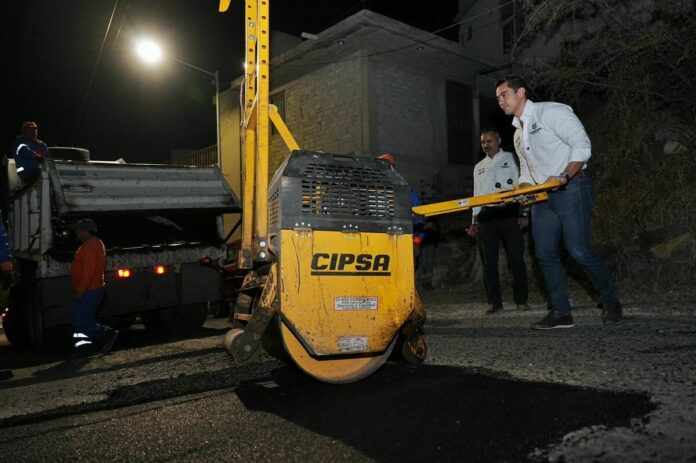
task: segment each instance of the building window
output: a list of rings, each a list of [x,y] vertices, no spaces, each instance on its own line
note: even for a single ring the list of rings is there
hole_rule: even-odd
[[[446,81],[447,130],[448,156],[448,163],[459,164],[467,164],[471,163],[473,158],[472,153],[473,140],[472,136],[473,118],[473,105],[471,88],[467,85],[452,81]]]
[[[270,104],[274,105],[278,108],[278,112],[281,118],[285,121],[285,92],[279,92],[270,96]],[[273,135],[278,133],[275,125],[271,122],[270,134]]]
[[[524,25],[524,19],[521,2],[517,1],[504,0],[500,0],[501,9],[500,9],[503,40],[503,52],[508,53],[511,51],[523,29]]]

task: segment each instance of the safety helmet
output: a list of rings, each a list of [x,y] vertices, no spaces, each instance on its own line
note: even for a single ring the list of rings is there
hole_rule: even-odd
[[[393,167],[395,164],[395,159],[393,155],[389,153],[385,153],[377,157],[377,159],[383,160],[389,162]]]

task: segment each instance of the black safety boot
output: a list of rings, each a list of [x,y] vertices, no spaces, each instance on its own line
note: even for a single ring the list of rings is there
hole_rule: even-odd
[[[559,314],[554,311],[549,311],[547,315],[543,319],[538,322],[531,324],[530,328],[537,330],[543,330],[565,328],[570,328],[574,327],[574,323],[572,317],[569,315],[563,315]]]
[[[615,303],[608,303],[604,302],[599,305],[602,311],[602,318],[603,324],[607,325],[614,324],[612,325],[623,323],[623,317],[621,304],[619,302]]]
[[[490,304],[488,309],[487,309],[485,313],[486,315],[490,315],[501,311],[503,310],[503,306],[499,305]]]
[[[111,351],[113,345],[119,334],[119,331],[115,330],[112,330],[105,334],[102,343],[102,352],[105,354]]]

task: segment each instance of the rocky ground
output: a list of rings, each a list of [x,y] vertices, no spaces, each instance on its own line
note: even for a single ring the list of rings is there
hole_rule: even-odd
[[[440,291],[432,298],[437,301],[430,326],[431,362],[486,368],[530,381],[558,383],[602,390],[644,393],[656,407],[653,411],[632,421],[630,425],[608,428],[601,424],[580,428],[564,435],[561,441],[536,450],[528,455],[531,460],[547,461],[696,461],[696,304],[673,303],[663,300],[658,304],[626,299],[626,320],[621,326],[603,327],[595,303],[578,286],[573,295],[575,329],[537,332],[519,326],[537,319],[544,313],[545,305],[539,297],[533,306],[534,314],[509,312],[487,317],[481,316],[477,304],[447,304],[447,292]],[[464,342],[450,345],[444,338],[458,335]],[[442,332],[444,336],[432,336]]]

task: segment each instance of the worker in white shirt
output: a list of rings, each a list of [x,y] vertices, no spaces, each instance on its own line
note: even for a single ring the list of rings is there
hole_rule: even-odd
[[[526,266],[524,260],[524,248],[523,229],[528,226],[528,210],[520,210],[519,205],[514,204],[472,208],[472,224],[467,230],[468,235],[472,237],[478,236],[481,245],[483,257],[485,285],[489,306],[485,314],[492,314],[503,310],[498,264],[499,251],[501,240],[505,243],[509,264],[513,277],[513,297],[518,310],[528,310],[528,280]],[[486,156],[476,164],[473,174],[475,196],[497,193],[516,188],[519,176],[519,171],[512,153],[500,149],[501,139],[498,130],[487,128],[481,131],[480,139],[482,149]]]
[[[591,216],[595,198],[591,179],[583,172],[591,155],[591,143],[581,122],[569,106],[553,102],[533,102],[528,97],[528,86],[520,76],[509,76],[496,83],[497,102],[505,114],[514,116],[512,124],[516,127],[514,143],[520,162],[520,187],[535,185],[551,181],[561,181],[564,186],[549,193],[548,201],[532,205],[532,230],[535,252],[544,276],[551,310],[544,319],[532,325],[532,329],[570,328],[574,326],[567,294],[564,273],[559,254],[559,246],[561,239],[570,256],[580,265],[601,297],[602,319],[605,324],[617,324],[623,320],[618,291],[613,278],[606,265],[590,244]]]

